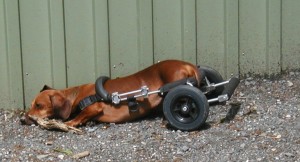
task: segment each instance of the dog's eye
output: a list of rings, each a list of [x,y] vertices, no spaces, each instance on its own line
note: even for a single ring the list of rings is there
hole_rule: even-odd
[[[41,108],[43,106],[41,104],[37,103],[35,104],[36,108]]]

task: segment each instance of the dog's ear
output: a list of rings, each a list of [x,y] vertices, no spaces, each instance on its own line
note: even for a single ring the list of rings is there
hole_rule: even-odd
[[[60,118],[64,120],[68,119],[71,113],[71,105],[70,101],[60,94],[55,94],[57,95],[50,96],[50,98],[52,105],[54,113],[55,116]]]
[[[47,90],[50,90],[54,88],[49,87],[51,86],[45,85],[44,85],[42,89],[41,88],[40,92]]]

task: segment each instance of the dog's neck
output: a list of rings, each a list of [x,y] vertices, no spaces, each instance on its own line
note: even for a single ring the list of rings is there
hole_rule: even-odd
[[[69,100],[72,106],[72,110],[74,106],[74,104],[75,102],[78,97],[78,95],[80,91],[80,86],[75,86],[77,87],[73,87],[62,90],[63,94],[66,96],[67,100]]]
[[[85,84],[83,85],[77,86],[69,88],[62,90],[66,97],[70,102],[72,106],[72,112],[74,112],[75,111],[78,104],[81,100],[90,95],[96,94],[95,93],[95,88],[94,84]]]

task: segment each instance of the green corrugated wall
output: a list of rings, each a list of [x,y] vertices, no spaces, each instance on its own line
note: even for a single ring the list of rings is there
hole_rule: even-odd
[[[0,94],[0,108],[10,109],[28,107],[31,101],[43,85],[47,84],[56,88],[63,88],[94,81],[99,75],[108,75],[112,77],[123,76],[135,72],[160,60],[171,59],[179,59],[202,65],[208,65],[215,68],[227,79],[232,74],[256,74],[269,75],[278,74],[285,70],[300,69],[300,0],[295,0],[0,0]]]

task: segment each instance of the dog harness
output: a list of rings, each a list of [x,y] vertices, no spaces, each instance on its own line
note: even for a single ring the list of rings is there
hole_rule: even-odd
[[[78,105],[77,106],[78,109],[82,111],[83,110],[87,107],[97,102],[103,101],[103,100],[99,95],[95,94],[96,95],[93,95],[86,97],[80,101]]]

